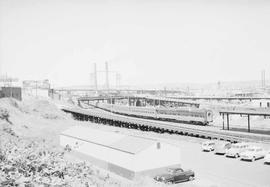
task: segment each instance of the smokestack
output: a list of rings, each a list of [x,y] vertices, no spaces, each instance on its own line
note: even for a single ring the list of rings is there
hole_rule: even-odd
[[[108,62],[105,62],[105,67],[106,77],[106,81],[105,86],[106,84],[106,89],[109,90],[109,73],[108,66]]]
[[[97,74],[96,63],[94,63],[94,87],[97,93],[98,90],[97,81]]]

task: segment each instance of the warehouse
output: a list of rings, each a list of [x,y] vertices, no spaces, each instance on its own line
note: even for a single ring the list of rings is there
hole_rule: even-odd
[[[170,167],[176,167],[180,165],[180,150],[175,146],[152,139],[125,135],[119,133],[96,130],[86,127],[76,126],[68,129],[60,134],[60,145],[64,147],[67,145],[71,146],[72,151],[79,155],[83,155],[83,158],[86,159],[103,168],[129,179],[133,179],[143,175],[152,175],[161,170]]]

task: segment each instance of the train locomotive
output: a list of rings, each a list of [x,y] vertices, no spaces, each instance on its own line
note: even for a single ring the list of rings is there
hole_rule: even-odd
[[[176,121],[194,124],[199,125],[207,125],[211,122],[213,121],[213,113],[211,110],[186,107],[177,108],[155,107],[157,108],[151,107],[140,107],[111,104],[97,102],[94,106],[103,110],[109,111],[118,114],[127,115],[131,116],[144,118],[161,120],[168,121]]]

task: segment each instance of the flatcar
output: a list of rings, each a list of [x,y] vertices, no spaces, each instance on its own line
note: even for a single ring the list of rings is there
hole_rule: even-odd
[[[158,108],[152,107],[139,107],[131,106],[119,105],[103,103],[97,103],[96,102],[95,107],[112,112],[114,113],[127,115],[137,117],[162,120],[169,121],[177,121],[195,124],[203,125],[207,125],[211,122],[213,121],[213,113],[212,111],[207,109],[189,108],[184,107],[178,108],[168,108],[156,107]]]

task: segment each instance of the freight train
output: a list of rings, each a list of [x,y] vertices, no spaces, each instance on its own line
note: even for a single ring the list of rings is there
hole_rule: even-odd
[[[112,104],[102,103],[97,102],[94,106],[97,108],[108,111],[118,114],[122,114],[131,116],[151,119],[155,119],[169,121],[176,121],[194,124],[203,125],[207,125],[211,122],[213,121],[213,113],[212,111],[207,109],[189,108],[184,107],[178,108],[171,108],[159,107],[155,108],[153,107],[141,107],[129,106]]]

